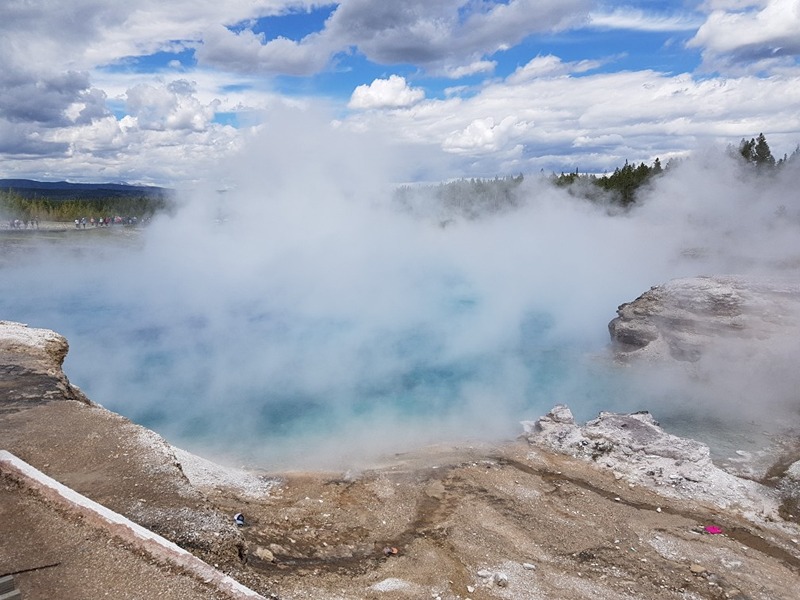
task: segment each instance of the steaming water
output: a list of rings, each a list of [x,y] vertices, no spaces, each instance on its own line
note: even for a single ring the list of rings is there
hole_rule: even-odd
[[[344,164],[338,145],[333,153],[294,169],[296,153],[261,150],[240,166],[237,189],[223,196],[195,193],[175,219],[161,219],[137,234],[123,228],[1,239],[0,317],[58,331],[71,342],[65,369],[71,380],[97,402],[163,434],[170,442],[198,452],[263,465],[342,466],[434,441],[504,440],[520,433],[519,421],[537,418],[556,403],[567,403],[581,420],[594,417],[598,410],[650,410],[664,423],[672,414],[729,416],[758,390],[758,401],[768,415],[785,390],[798,389],[796,369],[786,368],[763,381],[745,365],[726,365],[723,384],[685,385],[651,373],[644,376],[609,364],[607,325],[618,305],[671,278],[706,274],[787,272],[797,275],[800,214],[783,200],[796,186],[796,169],[770,181],[743,178],[737,165],[720,153],[701,156],[669,172],[644,196],[642,206],[628,215],[613,215],[539,181],[525,182],[518,207],[440,226],[442,208],[427,203],[416,216],[396,210],[382,186],[360,181],[369,161]]]
[[[314,282],[283,269],[263,269],[260,280],[241,290],[242,276],[218,271],[219,263],[184,264],[173,255],[162,255],[157,236],[180,235],[174,222],[144,233],[125,229],[70,231],[56,235],[6,236],[0,307],[4,318],[60,331],[71,343],[65,366],[68,377],[95,401],[165,435],[173,443],[198,451],[261,464],[339,464],[440,440],[503,439],[520,433],[519,420],[536,418],[555,403],[568,401],[580,417],[589,418],[619,395],[620,382],[603,357],[608,339],[604,322],[613,315],[612,305],[594,329],[576,337],[560,332],[553,314],[543,305],[517,306],[489,295],[475,274],[451,259],[426,264],[400,262],[415,275],[399,274],[396,260],[366,268],[380,270],[388,282],[373,281],[370,293],[359,274],[339,272],[345,286],[359,285],[357,291],[323,287],[324,296],[306,306],[298,305],[296,291]],[[449,233],[425,222],[414,225],[446,239]],[[221,224],[222,234],[227,245],[231,224]],[[249,266],[244,280],[255,277]],[[323,276],[315,265],[312,276]],[[192,273],[177,273],[184,266]]]

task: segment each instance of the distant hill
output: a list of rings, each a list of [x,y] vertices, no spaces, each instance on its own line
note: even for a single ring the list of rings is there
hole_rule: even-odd
[[[164,198],[173,194],[171,189],[153,186],[140,186],[116,183],[72,183],[63,181],[59,182],[43,182],[25,179],[0,179],[0,192],[12,192],[26,198],[39,198],[55,200],[106,198],[128,198],[135,197]]]
[[[48,221],[73,221],[78,218],[93,217],[136,217],[141,220],[146,220],[158,213],[172,213],[177,205],[174,190],[152,186],[140,186],[115,183],[97,183],[43,182],[25,179],[0,179],[0,221],[20,220],[25,222],[32,218]]]

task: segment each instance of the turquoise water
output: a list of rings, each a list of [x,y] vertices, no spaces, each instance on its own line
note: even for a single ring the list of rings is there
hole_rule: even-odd
[[[486,210],[479,218],[461,219],[421,195],[418,217],[397,210],[366,154],[352,164],[338,142],[322,149],[319,160],[308,162],[304,137],[296,155],[283,146],[247,152],[221,179],[239,183],[224,194],[215,194],[216,180],[188,198],[175,218],[155,221],[144,231],[115,228],[43,235],[0,234],[0,318],[56,330],[68,338],[71,348],[64,366],[69,378],[97,402],[159,432],[187,449],[264,465],[349,463],[438,441],[506,440],[522,432],[518,421],[535,419],[557,403],[567,403],[581,421],[595,416],[598,410],[650,410],[661,423],[716,432],[743,424],[738,414],[764,422],[797,415],[797,341],[720,353],[692,377],[657,366],[617,369],[608,363],[608,324],[621,304],[672,278],[715,274],[796,276],[800,217],[785,206],[796,186],[797,170],[788,169],[769,180],[745,177],[727,155],[711,153],[679,164],[645,190],[633,210],[619,215],[533,178],[526,179],[512,208]]]
[[[579,418],[589,418],[621,397],[625,383],[603,358],[608,340],[604,322],[583,337],[559,335],[557,319],[536,301],[494,314],[497,298],[473,281],[468,269],[432,268],[423,275],[427,287],[410,291],[407,300],[376,306],[375,296],[364,302],[330,289],[332,308],[323,302],[311,308],[284,300],[309,281],[285,283],[286,273],[265,271],[256,289],[234,288],[231,276],[202,272],[178,275],[174,259],[148,250],[147,244],[108,236],[62,236],[59,242],[42,244],[31,238],[0,271],[0,317],[55,330],[69,339],[70,351],[64,367],[69,378],[93,400],[163,434],[171,442],[195,451],[263,465],[348,461],[437,441],[502,440],[521,434],[520,420],[535,419],[556,403],[567,402]]]

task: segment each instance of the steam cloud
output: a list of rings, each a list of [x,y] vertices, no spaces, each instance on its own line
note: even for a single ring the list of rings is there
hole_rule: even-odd
[[[154,221],[141,240],[112,247],[87,244],[66,254],[60,246],[16,257],[2,269],[3,318],[58,330],[71,341],[66,374],[94,400],[164,434],[171,442],[198,451],[266,465],[336,466],[438,440],[503,439],[519,432],[518,420],[535,418],[557,402],[567,402],[583,419],[613,409],[668,411],[665,404],[699,392],[662,385],[652,372],[640,380],[612,367],[604,358],[608,342],[607,324],[619,304],[672,277],[733,273],[796,277],[800,259],[800,207],[785,200],[796,196],[798,165],[790,165],[773,179],[747,175],[722,149],[704,149],[657,180],[630,214],[614,215],[531,176],[520,187],[521,207],[441,226],[438,220],[399,211],[392,199],[393,186],[421,168],[404,150],[380,144],[306,114],[281,114],[234,164],[223,165],[202,189],[190,193],[177,216]],[[728,361],[723,388],[707,381],[701,396],[705,410],[725,412],[735,400],[737,369]],[[765,407],[784,407],[798,381],[790,365],[777,363],[769,378],[781,385],[759,391]]]

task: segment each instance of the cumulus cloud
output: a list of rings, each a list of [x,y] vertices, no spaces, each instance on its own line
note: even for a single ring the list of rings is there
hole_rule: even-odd
[[[133,149],[176,161],[173,172],[188,173],[187,155],[196,155],[200,166],[207,157],[227,153],[238,134],[219,122],[242,126],[238,138],[280,102],[305,102],[302,98],[281,99],[266,74],[306,75],[346,68],[349,57],[387,65],[417,65],[413,87],[398,75],[379,78],[354,90],[347,104],[354,113],[341,119],[347,128],[374,129],[415,146],[444,153],[438,164],[457,159],[442,176],[581,168],[600,171],[633,161],[680,155],[698,143],[730,142],[764,131],[778,152],[793,150],[800,124],[792,103],[797,101],[797,3],[786,0],[710,0],[699,7],[708,15],[691,43],[702,50],[708,67],[720,66],[728,78],[669,75],[648,70],[601,74],[599,67],[613,67],[613,59],[568,61],[552,55],[537,56],[507,76],[444,90],[444,99],[423,90],[427,75],[457,79],[492,74],[507,56],[502,53],[533,34],[580,28],[686,32],[697,19],[678,10],[644,12],[629,8],[600,9],[591,0],[458,0],[390,2],[375,0],[344,0],[323,4],[309,0],[232,0],[228,2],[139,0],[113,4],[99,0],[77,0],[67,3],[15,0],[0,3],[0,113],[6,173],[35,175],[41,168],[52,168],[58,155],[69,157],[69,170],[91,169],[86,175],[141,164]],[[302,37],[269,39],[256,25],[258,17],[319,8],[326,5],[330,15],[320,29]],[[181,65],[161,57],[155,72],[141,69],[148,53],[180,52]],[[173,81],[180,67],[180,76],[195,83],[193,91]],[[34,164],[27,156],[54,156],[51,162]],[[766,68],[776,77],[761,80],[751,75]],[[193,51],[197,66],[184,61]],[[171,170],[159,164],[161,174]]]
[[[725,144],[766,131],[775,153],[791,152],[798,141],[792,132],[800,128],[796,107],[800,100],[800,70],[785,73],[783,77],[766,79],[750,76],[722,79],[696,78],[687,74],[671,75],[650,71],[607,73],[581,72],[593,65],[565,63],[555,57],[537,57],[503,80],[490,82],[468,98],[429,99],[387,115],[372,113],[352,114],[346,122],[361,129],[372,129],[413,141],[422,139],[439,145],[444,151],[470,158],[469,167],[477,174],[487,174],[570,170],[578,167],[583,171],[602,172],[616,168],[625,161],[650,163],[657,157],[666,162],[670,157],[681,156],[699,144]]]
[[[0,63],[0,129],[3,139],[1,152],[14,156],[65,156],[69,146],[54,140],[54,131],[59,128],[88,123],[104,117],[108,114],[105,95],[101,90],[91,87],[88,74],[84,72],[68,71],[63,72],[45,71],[36,72],[7,65],[4,70]]]
[[[498,123],[491,117],[474,120],[462,130],[453,133],[446,137],[442,143],[445,150],[458,153],[478,153],[495,152],[510,145],[512,150],[516,150],[517,146],[513,143],[523,138],[533,124],[519,120],[514,116],[509,115]]]
[[[424,65],[433,71],[452,74],[460,67],[478,64],[486,68],[482,58],[513,45],[532,33],[550,31],[583,21],[592,3],[584,0],[555,1],[511,0],[507,2],[470,2],[466,0],[447,0],[440,2],[413,0],[400,3],[378,2],[371,0],[349,0],[341,3],[329,20],[324,35],[358,47],[369,59],[382,64],[411,63]],[[471,74],[468,68],[463,74]]]
[[[355,109],[392,108],[408,107],[422,100],[425,96],[424,90],[417,88],[411,88],[403,77],[396,75],[392,75],[387,79],[376,79],[371,84],[358,86],[352,94],[348,107]]]
[[[42,132],[32,129],[25,124],[16,123],[0,120],[0,151],[10,158],[20,157],[26,160],[33,156],[39,157],[46,156],[63,156],[69,148],[69,144],[48,139]]]
[[[410,0],[401,3],[373,0],[341,0],[321,31],[312,33],[298,40],[279,38],[269,40],[247,28],[235,32],[219,25],[205,32],[196,56],[202,63],[249,72],[254,71],[306,75],[316,73],[326,68],[337,54],[355,48],[370,60],[380,64],[417,63],[431,72],[454,78],[490,71],[495,66],[487,57],[500,50],[507,49],[533,33],[557,30],[584,21],[591,5],[589,0],[545,1],[523,0],[497,1],[445,0],[437,2]]]
[[[124,178],[128,165],[144,163],[132,154],[134,148],[149,156],[171,154],[176,173],[188,174],[182,158],[199,147],[196,140],[141,134],[145,128],[200,133],[218,128],[206,137],[208,142],[224,139],[227,148],[229,133],[211,124],[215,111],[214,97],[201,101],[175,88],[171,90],[151,75],[140,84],[126,83],[115,89],[97,86],[97,80],[111,81],[99,67],[158,51],[179,51],[194,45],[213,24],[234,23],[292,9],[304,9],[314,4],[300,0],[234,0],[222,2],[135,0],[114,4],[101,0],[73,0],[59,3],[46,0],[10,0],[0,3],[0,130],[3,136],[4,175],[38,177],[47,171],[76,174],[78,178],[93,178],[106,169],[118,169],[114,179]],[[113,119],[111,105],[118,107],[127,100],[135,122]],[[140,120],[139,138],[155,145],[151,148],[130,138],[123,144],[105,142],[131,134]],[[145,171],[168,173],[171,169],[160,165],[153,170],[145,166],[134,178],[141,179]],[[197,157],[203,163],[202,155],[224,151],[224,147],[207,147]],[[25,157],[42,156],[43,162],[33,163]],[[159,143],[169,144],[167,150],[158,149]],[[59,167],[58,157],[70,160]],[[158,183],[173,184],[169,178]],[[89,157],[89,149],[98,153]]]
[[[800,0],[764,0],[758,2],[716,3],[705,21],[690,41],[688,46],[701,48],[707,62],[712,66],[742,66],[746,68],[754,63],[757,69],[778,65],[794,64],[800,51]]]
[[[210,28],[206,31],[202,42],[196,50],[196,58],[203,64],[235,71],[279,73],[294,75],[308,75],[321,71],[328,63],[332,50],[322,48],[323,42],[316,34],[307,37],[299,42],[282,37],[267,41],[263,34],[256,34],[247,29],[237,32],[232,31],[223,26],[219,25]]]
[[[138,126],[143,129],[163,130],[168,129],[186,129],[201,131],[207,128],[213,119],[216,102],[203,106],[194,96],[195,87],[191,82],[184,80],[177,80],[165,86],[158,87],[141,84],[127,91],[127,107],[130,115],[135,118]]]
[[[34,78],[24,71],[0,73],[0,84],[3,88],[3,92],[0,96],[0,118],[15,122],[31,122],[48,126],[64,125],[68,122],[66,109],[86,96],[90,89],[88,74],[70,71],[62,73],[43,74]],[[91,94],[87,99],[92,100]]]

